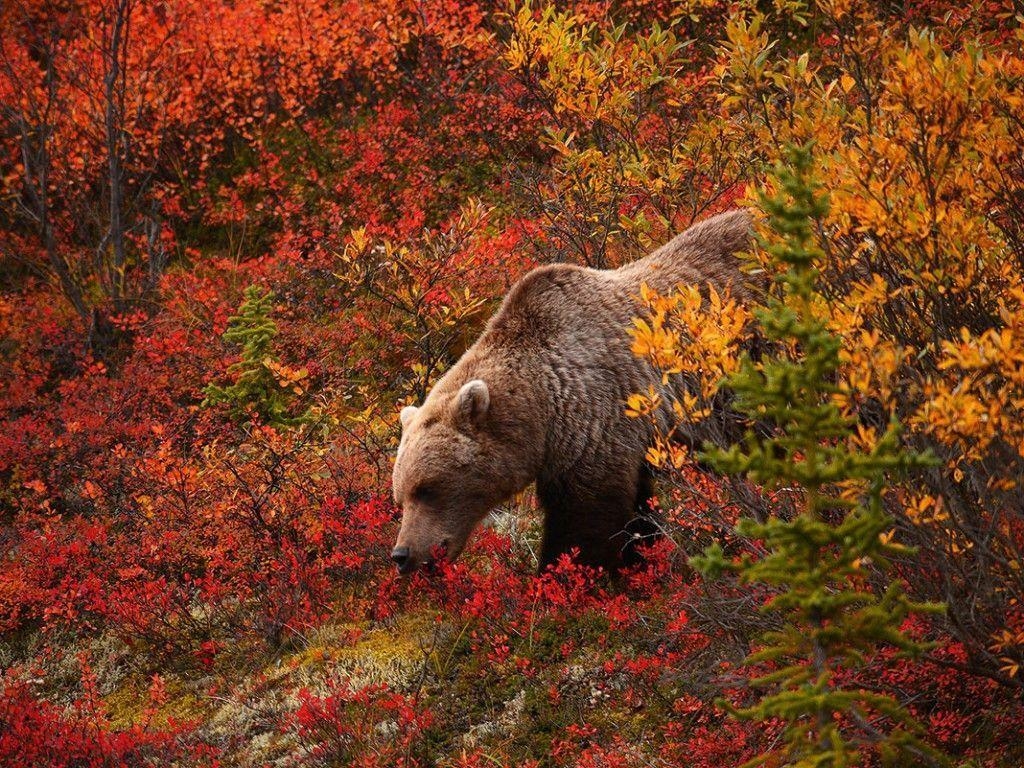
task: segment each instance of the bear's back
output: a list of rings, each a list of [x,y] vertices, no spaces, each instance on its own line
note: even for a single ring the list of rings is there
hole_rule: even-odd
[[[702,288],[709,284],[719,291],[729,285],[735,295],[747,296],[752,288],[750,278],[742,273],[737,253],[747,249],[751,243],[753,222],[750,213],[737,208],[715,216],[695,224],[643,258],[625,265],[616,270],[616,278],[636,293],[642,283],[661,293],[672,291],[680,285],[696,285]]]
[[[752,232],[752,217],[745,210],[732,210],[696,224],[644,257],[614,270],[597,270],[570,264],[555,264],[538,267],[519,280],[509,292],[484,331],[489,343],[511,349],[558,348],[572,358],[601,358],[600,343],[612,344],[617,355],[633,319],[644,311],[638,302],[641,286],[645,284],[656,291],[666,294],[682,285],[712,286],[719,291],[729,285],[736,295],[747,296],[751,288],[749,277],[742,273],[736,253],[749,246]]]

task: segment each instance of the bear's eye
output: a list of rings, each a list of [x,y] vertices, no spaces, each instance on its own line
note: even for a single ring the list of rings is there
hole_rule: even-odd
[[[422,484],[414,488],[412,492],[412,498],[416,501],[422,503],[430,503],[436,501],[439,495],[437,489],[433,485]]]

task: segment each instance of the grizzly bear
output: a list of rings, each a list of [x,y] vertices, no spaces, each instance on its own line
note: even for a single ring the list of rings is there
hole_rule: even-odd
[[[429,563],[436,552],[454,560],[487,513],[534,481],[544,514],[541,568],[577,547],[579,562],[614,570],[630,560],[630,541],[649,530],[643,519],[652,491],[645,456],[656,429],[667,426],[672,416],[666,407],[660,422],[626,416],[625,404],[629,394],[662,389],[662,378],[650,364],[631,353],[630,321],[643,312],[638,300],[642,283],[664,294],[684,284],[732,286],[733,294],[744,295],[747,283],[735,254],[749,246],[752,228],[750,214],[737,209],[698,223],[643,258],[614,270],[598,270],[561,263],[535,268],[513,286],[480,337],[434,387],[420,407],[408,406],[401,411],[402,436],[393,471],[393,496],[404,512],[392,558],[403,574]]]

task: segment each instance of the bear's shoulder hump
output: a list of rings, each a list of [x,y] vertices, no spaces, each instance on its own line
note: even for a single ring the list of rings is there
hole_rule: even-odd
[[[586,296],[597,273],[593,270],[571,264],[550,264],[533,269],[513,285],[503,301],[501,306],[489,322],[487,335],[493,343],[498,338],[503,342],[523,346],[548,339],[564,325],[565,318],[573,313],[569,308],[578,304],[581,298]]]
[[[589,279],[592,270],[576,265],[559,263],[546,265],[533,269],[520,279],[509,292],[505,300],[506,311],[513,311],[518,308],[528,306],[538,301],[547,302],[566,291],[575,291]]]

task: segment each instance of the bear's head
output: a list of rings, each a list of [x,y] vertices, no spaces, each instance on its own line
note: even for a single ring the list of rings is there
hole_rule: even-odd
[[[522,450],[501,426],[503,419],[493,412],[494,406],[487,384],[478,378],[465,383],[456,391],[433,390],[421,407],[408,406],[401,411],[403,433],[393,472],[393,491],[395,500],[403,509],[401,527],[392,556],[401,573],[409,573],[431,562],[435,554],[442,553],[451,560],[460,554],[473,530],[493,508],[525,486],[530,480],[521,466],[520,455]]]

